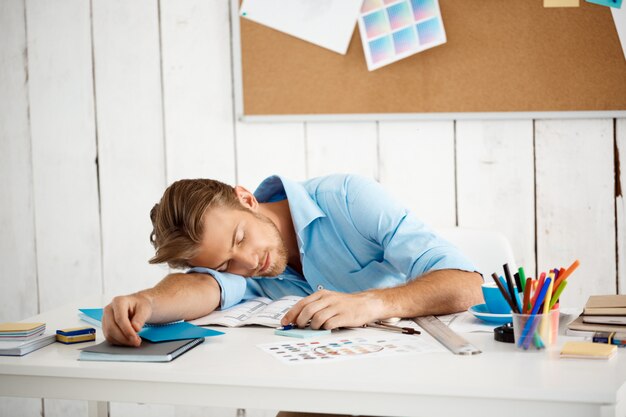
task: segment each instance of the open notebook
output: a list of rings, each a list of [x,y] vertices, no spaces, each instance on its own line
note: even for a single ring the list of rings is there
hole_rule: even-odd
[[[219,325],[229,327],[237,327],[249,325],[258,325],[270,327],[277,327],[281,326],[281,320],[286,313],[303,297],[295,296],[286,296],[274,301],[264,297],[259,297],[248,300],[224,310],[218,310],[213,312],[206,316],[188,322],[200,326],[213,325]]]

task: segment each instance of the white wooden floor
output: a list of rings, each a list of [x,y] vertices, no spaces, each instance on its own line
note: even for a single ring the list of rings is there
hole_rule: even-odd
[[[501,230],[512,242],[518,263],[532,273],[579,259],[582,263],[563,298],[563,306],[581,306],[591,293],[626,293],[625,205],[620,184],[626,184],[626,168],[619,170],[619,159],[626,160],[626,119],[487,121],[455,121],[245,124],[234,120],[229,0],[54,0],[1,0],[0,5],[0,285],[0,321],[18,320],[89,293],[126,293],[155,284],[168,270],[146,264],[152,253],[148,238],[151,228],[148,213],[168,183],[181,178],[209,177],[254,188],[265,176],[277,173],[300,179],[336,172],[352,172],[374,177],[425,220],[435,226],[477,227]],[[87,403],[54,400],[1,399],[1,416],[85,416]],[[147,405],[112,404],[111,416],[156,416],[235,415],[235,411]],[[257,410],[248,415],[269,415]]]

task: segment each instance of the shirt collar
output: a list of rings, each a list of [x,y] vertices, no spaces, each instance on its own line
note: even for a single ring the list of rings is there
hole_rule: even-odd
[[[274,175],[265,179],[254,192],[255,196],[260,203],[273,202],[280,201],[286,198],[288,199],[292,218],[296,232],[299,235],[312,222],[316,219],[322,217],[326,217],[324,213],[309,194],[301,183],[287,179],[281,176]]]

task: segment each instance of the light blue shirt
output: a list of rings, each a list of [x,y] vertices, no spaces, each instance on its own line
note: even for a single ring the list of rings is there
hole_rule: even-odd
[[[221,286],[221,308],[227,308],[244,300],[260,296],[276,299],[286,295],[307,296],[320,289],[351,293],[374,288],[385,288],[399,286],[430,271],[445,269],[475,271],[474,266],[457,248],[441,238],[394,199],[374,180],[354,175],[332,175],[308,180],[300,183],[277,176],[266,178],[254,193],[259,203],[288,200],[297,238],[302,266],[303,276],[289,266],[279,277],[268,278],[260,277],[248,278],[207,268],[196,267],[187,271],[211,274]]]

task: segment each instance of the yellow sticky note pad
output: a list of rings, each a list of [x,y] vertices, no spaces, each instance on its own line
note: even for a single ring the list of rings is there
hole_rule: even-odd
[[[603,343],[583,342],[577,342],[571,341],[565,343],[559,355],[563,358],[607,359],[609,359],[614,356],[617,350],[617,346]]]
[[[544,0],[544,7],[579,7],[579,0]]]

